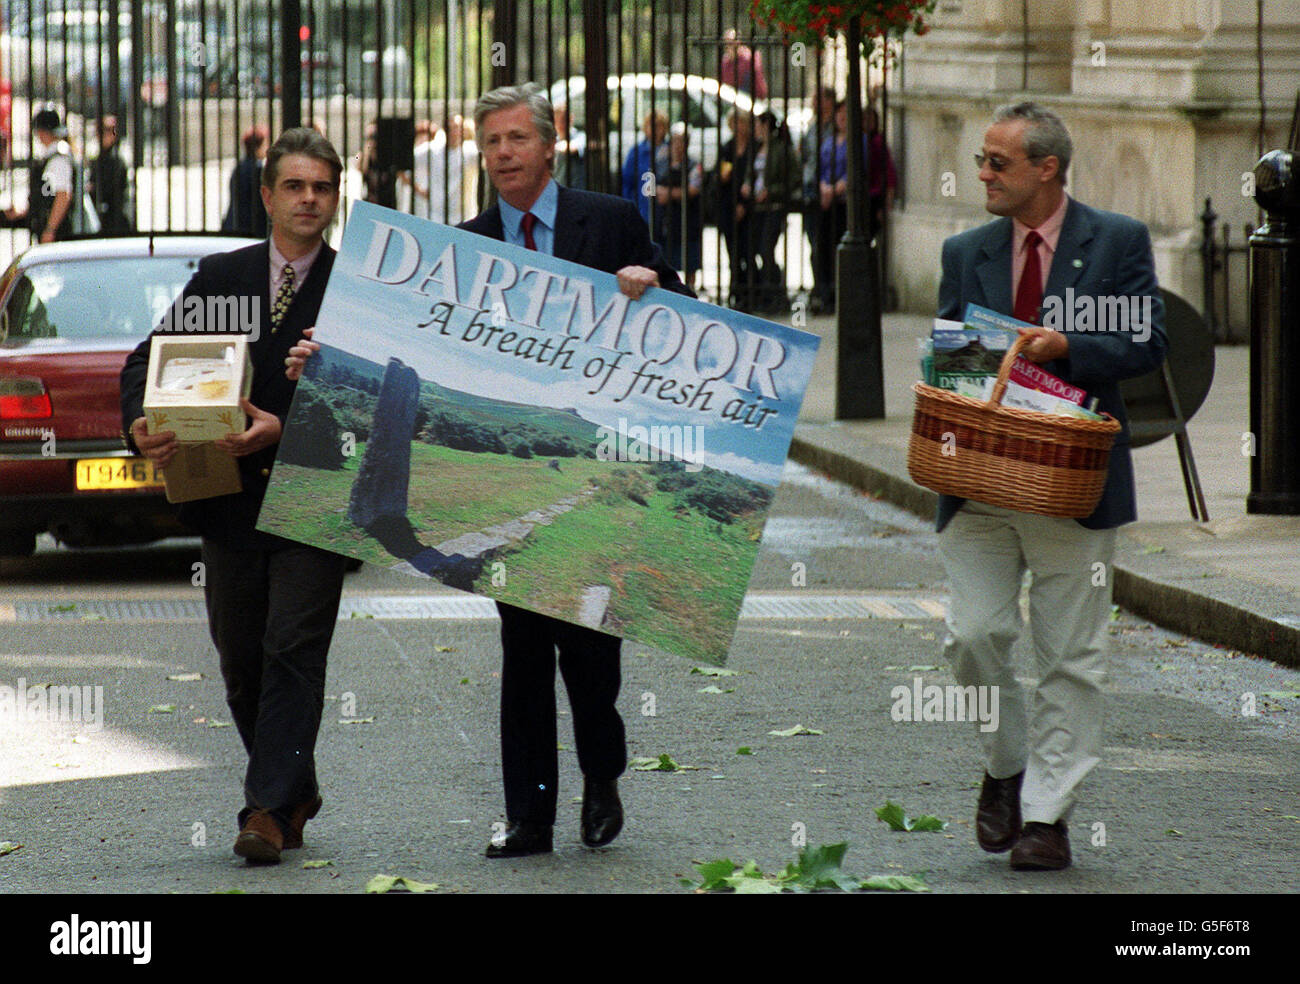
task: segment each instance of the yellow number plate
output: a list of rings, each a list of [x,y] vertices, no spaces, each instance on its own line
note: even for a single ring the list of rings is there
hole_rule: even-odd
[[[163,473],[153,463],[141,457],[123,458],[79,459],[76,466],[76,487],[78,491],[147,488],[163,488]]]

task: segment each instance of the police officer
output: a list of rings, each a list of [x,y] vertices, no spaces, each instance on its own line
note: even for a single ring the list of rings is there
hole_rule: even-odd
[[[48,108],[38,111],[33,120],[33,128],[38,145],[29,173],[29,200],[27,213],[23,213],[11,207],[4,214],[11,224],[20,224],[25,220],[34,238],[44,243],[65,239],[72,233],[73,215],[74,166],[70,147],[66,141],[67,131],[61,124],[57,111]]]

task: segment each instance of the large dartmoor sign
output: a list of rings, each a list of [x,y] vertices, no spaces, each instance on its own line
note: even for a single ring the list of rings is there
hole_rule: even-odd
[[[693,658],[724,661],[814,360],[817,337],[656,288],[634,302],[620,292],[612,275],[361,202],[351,214],[317,321],[316,340],[323,343],[297,390],[258,528],[367,561],[437,578],[449,584]]]

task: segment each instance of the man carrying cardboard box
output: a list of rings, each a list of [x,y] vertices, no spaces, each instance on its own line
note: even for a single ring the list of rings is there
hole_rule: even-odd
[[[268,242],[204,258],[163,324],[128,357],[121,375],[122,411],[130,445],[165,469],[181,450],[175,431],[149,433],[143,406],[152,340],[180,327],[192,338],[194,325],[176,312],[254,310],[261,316],[247,326],[253,380],[250,396],[239,403],[249,419],[247,428],[208,445],[236,458],[242,491],[186,502],[180,518],[201,533],[207,608],[233,718],[250,758],[234,853],[253,862],[278,862],[282,850],[302,846],[303,826],[322,806],[313,759],[323,705],[327,654],[336,620],[346,561],[340,556],[257,531],[255,526],[296,384],[283,371],[287,352],[315,321],[336,253],[322,239],[338,208],[342,162],[332,145],[313,129],[288,129],[270,149],[262,173],[261,195],[272,226]],[[202,324],[205,334],[231,330],[229,324]]]

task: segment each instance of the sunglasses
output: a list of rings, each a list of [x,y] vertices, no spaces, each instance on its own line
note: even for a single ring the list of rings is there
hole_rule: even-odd
[[[1019,160],[1027,160],[1033,162],[1041,161],[1043,157],[1028,157],[1016,160],[1007,160],[994,155],[986,155],[982,153],[973,154],[977,168],[982,170],[986,162],[994,173],[1000,173]]]

